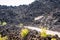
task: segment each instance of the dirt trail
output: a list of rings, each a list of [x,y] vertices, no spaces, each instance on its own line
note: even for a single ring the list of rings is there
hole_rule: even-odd
[[[49,34],[54,35],[58,35],[60,38],[60,32],[50,30],[46,30],[46,33]],[[41,32],[43,30],[41,29],[36,27],[30,26],[25,26],[23,27],[33,30],[37,30],[35,31]]]

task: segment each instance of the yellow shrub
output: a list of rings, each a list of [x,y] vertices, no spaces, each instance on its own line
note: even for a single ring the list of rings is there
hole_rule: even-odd
[[[4,39],[2,40],[7,40],[9,38],[6,36],[2,38]]]
[[[0,34],[0,40],[7,40],[9,38],[7,36],[3,37],[2,38]]]
[[[22,29],[20,35],[21,33],[21,37],[25,37],[29,32],[29,30],[27,29]]]
[[[43,37],[47,37],[46,30],[46,28],[41,28],[40,36]]]
[[[58,40],[56,38],[52,38],[51,40]]]
[[[3,40],[1,36],[0,34],[0,40]]]

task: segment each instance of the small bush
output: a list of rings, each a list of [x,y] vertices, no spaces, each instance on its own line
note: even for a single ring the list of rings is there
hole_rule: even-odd
[[[22,29],[20,35],[21,33],[21,37],[25,37],[29,32],[29,30],[27,29]]]
[[[43,37],[47,37],[46,30],[46,28],[41,28],[40,36]]]
[[[0,34],[0,40],[8,40],[8,37],[7,36],[3,37],[2,38]]]
[[[56,40],[56,38],[52,38],[51,40]]]
[[[3,22],[2,25],[4,26],[8,23],[5,22]]]

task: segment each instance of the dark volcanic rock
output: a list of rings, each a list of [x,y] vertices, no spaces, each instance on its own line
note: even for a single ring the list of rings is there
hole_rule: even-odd
[[[8,24],[19,24],[19,23],[22,23],[26,25],[27,24],[28,25],[32,24],[32,25],[35,24],[36,21],[34,21],[34,18],[43,15],[45,17],[45,19],[44,18],[42,20],[44,20],[42,23],[44,23],[42,24],[43,25],[43,24],[47,24],[47,26],[49,26],[49,27],[53,27],[53,25],[60,25],[60,0],[37,0],[28,5],[20,5],[20,6],[15,6],[13,7],[13,6],[5,6],[4,5],[2,6],[0,5],[0,21],[4,22],[3,21],[6,21]],[[36,24],[41,24],[41,21],[39,21]],[[50,17],[52,17],[50,18]],[[46,21],[46,20],[48,20]],[[45,22],[44,22],[45,21]]]

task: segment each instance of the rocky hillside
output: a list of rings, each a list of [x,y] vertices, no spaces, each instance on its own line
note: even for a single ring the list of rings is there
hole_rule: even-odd
[[[55,27],[60,28],[60,0],[37,0],[28,5],[24,5],[16,6],[12,7],[14,6],[10,6],[0,5],[0,21],[4,22],[2,21],[4,21],[8,23],[8,24],[12,24],[16,25],[20,23],[23,23],[25,25],[39,25],[37,24],[41,25],[40,24],[46,26],[48,26],[50,28],[55,28],[53,29],[57,28]],[[34,18],[39,16],[45,16],[40,20],[35,21]],[[42,23],[41,21],[42,19]],[[45,25],[45,24],[46,24],[47,25]]]

